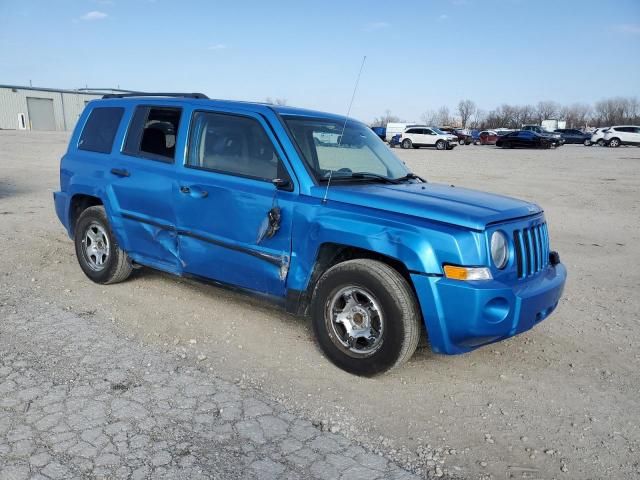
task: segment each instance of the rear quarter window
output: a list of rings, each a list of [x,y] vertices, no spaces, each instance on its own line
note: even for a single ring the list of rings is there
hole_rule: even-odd
[[[111,153],[114,140],[124,112],[124,108],[120,107],[99,107],[92,110],[82,131],[78,144],[78,149],[88,151],[103,153]]]

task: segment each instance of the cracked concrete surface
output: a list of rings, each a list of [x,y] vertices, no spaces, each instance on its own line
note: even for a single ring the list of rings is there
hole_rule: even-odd
[[[411,479],[416,477],[385,458],[370,452],[341,435],[322,431],[256,391],[222,380],[190,359],[181,359],[140,344],[122,335],[112,326],[59,309],[55,311],[33,299],[16,307],[5,293],[0,298],[0,431],[0,479],[122,478],[127,479],[162,478],[325,479]]]

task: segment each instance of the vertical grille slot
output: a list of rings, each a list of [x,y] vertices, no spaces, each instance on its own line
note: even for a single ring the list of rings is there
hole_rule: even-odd
[[[515,256],[517,268],[517,274],[518,278],[524,278],[523,264],[524,266],[523,255],[523,248],[522,233],[518,230],[513,231],[513,236],[515,251]]]
[[[548,265],[549,249],[549,241],[546,223],[532,226],[532,227],[513,231],[513,238],[518,278],[524,278],[533,274],[541,271]]]

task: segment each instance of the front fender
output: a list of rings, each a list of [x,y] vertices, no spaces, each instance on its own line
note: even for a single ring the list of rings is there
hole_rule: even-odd
[[[476,265],[485,261],[484,244],[481,234],[459,227],[431,222],[427,219],[418,219],[404,215],[333,202],[326,204],[317,199],[303,197],[294,210],[292,256],[288,280],[288,289],[306,290],[322,244],[332,243],[369,250],[393,259],[403,264],[409,272],[441,276],[443,263]]]

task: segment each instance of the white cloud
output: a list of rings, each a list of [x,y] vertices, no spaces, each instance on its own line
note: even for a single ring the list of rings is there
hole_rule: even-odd
[[[212,51],[220,50],[224,50],[228,48],[229,47],[225,44],[222,44],[221,43],[217,44],[209,45],[208,50],[214,50]]]
[[[390,26],[391,25],[387,22],[381,21],[377,22],[372,22],[365,25],[364,30],[367,31],[374,31],[389,28]]]
[[[640,25],[638,24],[620,24],[622,25],[617,25],[615,28],[618,32],[626,34],[639,35],[640,35]]]
[[[81,20],[89,21],[100,20],[104,19],[108,17],[108,14],[98,11],[90,11],[81,17]]]
[[[449,16],[445,14],[441,14],[438,18],[439,21],[444,21],[448,19],[449,17]]]

